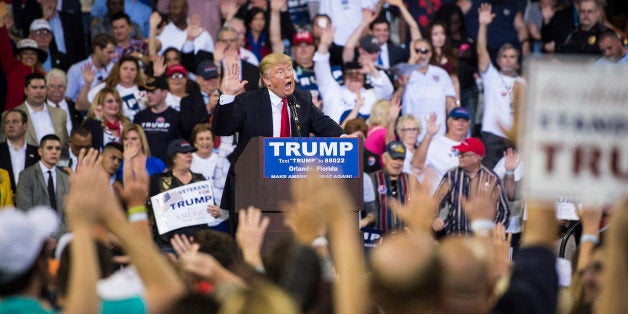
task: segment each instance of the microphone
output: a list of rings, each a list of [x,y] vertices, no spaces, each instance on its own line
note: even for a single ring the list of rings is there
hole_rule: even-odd
[[[292,94],[287,97],[288,103],[288,105],[291,111],[292,120],[296,126],[296,130],[297,132],[296,136],[301,137],[301,129],[298,116],[297,113],[297,108],[301,106],[297,103],[296,97]]]

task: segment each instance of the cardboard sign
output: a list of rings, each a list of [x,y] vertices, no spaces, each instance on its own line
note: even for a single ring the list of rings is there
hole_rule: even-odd
[[[214,204],[214,199],[211,181],[202,181],[175,188],[151,197],[152,207],[159,233],[160,235],[170,231],[184,227],[210,223],[216,219],[207,212],[207,207]]]
[[[595,65],[589,60],[576,59],[563,62],[552,62],[544,60],[532,60],[529,64],[527,105],[523,107],[520,117],[524,119],[519,132],[523,139],[523,151],[526,168],[525,190],[527,199],[553,201],[558,197],[577,199],[594,206],[612,202],[628,189],[628,92],[626,81],[628,74],[628,66],[605,66]]]

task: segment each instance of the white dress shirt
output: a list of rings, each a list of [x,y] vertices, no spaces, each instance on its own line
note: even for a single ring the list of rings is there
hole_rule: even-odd
[[[66,126],[68,134],[70,134],[72,129],[72,121],[70,113],[69,105],[65,99],[62,100],[62,101],[57,104],[49,100],[47,100],[47,104],[53,107],[63,109],[66,113],[67,123],[66,121]]]
[[[44,180],[46,183],[47,185],[49,177],[48,171],[51,170],[51,174],[53,179],[53,184],[55,188],[55,192],[56,190],[57,181],[56,178],[56,170],[54,166],[52,168],[48,168],[42,161],[39,161],[39,165],[44,176]]]
[[[26,100],[25,104],[29,112],[30,118],[34,128],[37,138],[37,142],[39,143],[42,137],[49,134],[55,134],[53,123],[51,118],[50,113],[46,104],[43,105],[43,110],[39,111],[33,110]]]
[[[21,148],[16,149],[9,140],[7,142],[10,154],[14,180],[17,186],[19,180],[19,176],[20,172],[24,170],[25,166],[26,152],[27,143],[25,141]]]

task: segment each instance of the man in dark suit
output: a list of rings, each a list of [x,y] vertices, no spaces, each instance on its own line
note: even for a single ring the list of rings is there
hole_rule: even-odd
[[[64,197],[69,191],[69,176],[64,172],[55,166],[61,155],[62,144],[58,136],[50,134],[42,138],[38,152],[41,158],[39,162],[27,168],[20,174],[20,178],[17,186],[16,199],[16,206],[24,210],[28,210],[37,205],[49,206],[55,209],[62,221],[56,235],[59,236],[67,232],[67,224],[64,218]]]
[[[51,43],[51,50],[55,49],[61,53],[64,53],[68,58],[67,64],[71,65],[86,58],[86,49],[83,25],[80,12],[74,13],[70,13],[62,11],[57,11],[58,0],[28,0],[23,9],[23,28],[22,33],[29,34],[31,23],[36,19],[42,18],[46,20],[50,23],[53,35],[53,39]]]
[[[26,168],[34,164],[39,160],[39,156],[37,152],[37,146],[33,146],[26,143],[25,136],[28,126],[28,117],[26,113],[17,109],[13,109],[5,112],[3,123],[4,126],[3,131],[7,139],[6,141],[0,143],[0,168],[7,170],[9,173],[11,184],[11,189],[15,191],[20,172]]]
[[[306,91],[295,90],[295,82],[292,66],[292,59],[286,55],[279,53],[273,53],[266,56],[260,63],[260,74],[265,88],[246,92],[237,96],[244,88],[247,82],[240,80],[238,58],[235,53],[230,53],[225,60],[225,69],[221,89],[224,94],[220,96],[219,103],[215,109],[212,120],[212,128],[215,134],[221,136],[227,136],[239,133],[238,145],[228,158],[231,163],[229,173],[223,194],[221,207],[230,211],[231,232],[234,232],[236,215],[234,205],[235,178],[234,167],[239,157],[251,138],[259,136],[270,137],[292,137],[307,136],[311,133],[317,136],[330,137],[342,136],[344,132],[341,127],[330,118],[326,116],[312,103],[311,94]],[[291,105],[299,118],[290,117],[288,106],[288,101],[297,105]]]
[[[375,65],[383,69],[388,69],[401,62],[407,62],[409,55],[408,50],[393,44],[390,38],[390,23],[382,15],[369,25],[370,30],[374,37],[378,40],[379,44],[378,57]]]

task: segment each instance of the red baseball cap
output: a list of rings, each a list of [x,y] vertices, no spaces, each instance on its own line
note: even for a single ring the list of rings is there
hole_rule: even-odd
[[[299,31],[293,35],[292,44],[294,46],[296,46],[302,43],[306,43],[310,45],[314,45],[314,38],[312,33],[306,30],[301,30]]]
[[[475,137],[471,137],[466,139],[459,145],[452,147],[456,150],[461,153],[472,152],[480,156],[484,156],[485,152],[485,147],[483,143],[480,139]]]
[[[167,78],[175,73],[180,73],[184,75],[185,76],[187,76],[187,72],[185,68],[183,66],[179,65],[173,65],[167,69],[165,74]]]

